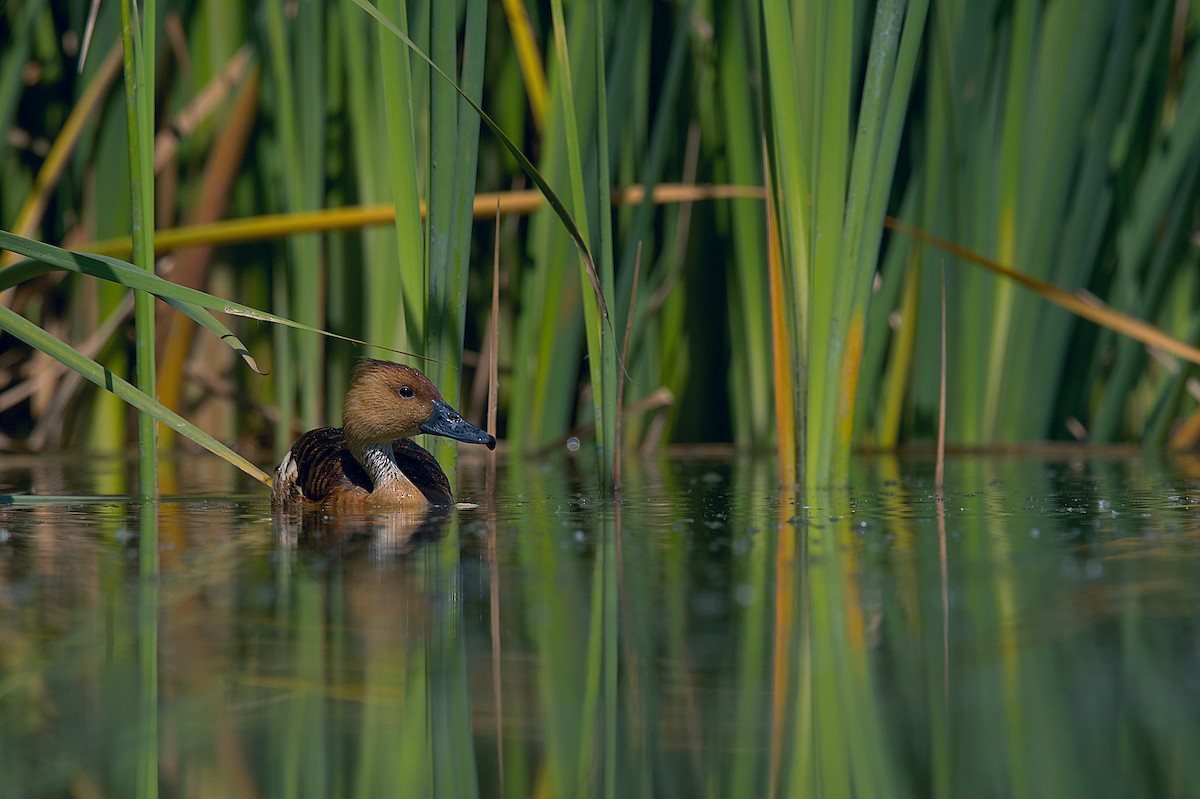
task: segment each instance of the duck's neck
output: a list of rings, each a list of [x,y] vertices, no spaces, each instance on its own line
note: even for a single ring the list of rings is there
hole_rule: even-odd
[[[406,502],[418,499],[424,501],[424,495],[400,469],[393,455],[392,444],[371,444],[358,447],[351,446],[351,451],[367,473],[372,482],[371,498],[388,501],[402,500]]]

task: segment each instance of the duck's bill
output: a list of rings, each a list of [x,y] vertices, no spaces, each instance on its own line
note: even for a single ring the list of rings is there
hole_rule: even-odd
[[[420,430],[425,433],[443,436],[468,443],[482,444],[491,449],[495,449],[496,441],[494,437],[462,418],[453,408],[443,401],[435,400],[433,413],[425,422],[420,425]]]

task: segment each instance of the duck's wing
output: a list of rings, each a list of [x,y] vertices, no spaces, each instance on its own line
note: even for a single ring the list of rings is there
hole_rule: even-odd
[[[424,495],[430,504],[445,506],[451,505],[453,500],[449,482],[439,463],[433,455],[410,439],[398,439],[393,442],[393,453],[400,470]]]
[[[284,457],[274,473],[272,495],[274,504],[287,504],[299,502],[321,503],[335,493],[370,492],[371,484],[369,477],[347,448],[341,428],[319,428],[303,434]]]

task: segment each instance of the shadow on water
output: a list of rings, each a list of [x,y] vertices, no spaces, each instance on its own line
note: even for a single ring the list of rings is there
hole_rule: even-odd
[[[964,458],[949,463],[945,499],[932,491],[932,463],[879,458],[861,461],[851,490],[833,492],[779,490],[770,463],[751,459],[661,460],[629,464],[623,500],[602,502],[575,460],[502,464],[494,503],[486,495],[482,473],[464,468],[459,495],[480,506],[447,513],[273,516],[266,498],[232,475],[183,461],[164,501],[21,499],[0,509],[0,779],[4,796],[426,796],[1190,796],[1200,788],[1200,480],[1195,462],[1080,459]],[[0,460],[0,493],[79,495],[128,486],[125,464]]]

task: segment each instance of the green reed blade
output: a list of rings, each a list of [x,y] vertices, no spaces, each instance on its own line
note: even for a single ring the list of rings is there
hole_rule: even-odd
[[[1002,263],[1015,263],[1017,256],[1017,221],[1021,182],[1020,166],[1022,161],[1028,113],[1027,105],[1030,91],[1037,18],[1036,3],[1031,0],[1018,0],[1014,14],[1012,41],[1005,84],[1006,88],[1000,135],[997,186],[998,196],[996,253]],[[994,437],[998,429],[999,402],[1004,394],[1002,387],[1003,371],[1011,329],[1015,287],[1006,282],[999,282],[995,287],[993,306],[993,323],[988,331],[987,376],[981,395],[983,434],[988,440]]]
[[[395,206],[395,234],[398,264],[375,267],[395,269],[402,290],[400,310],[396,308],[396,295],[374,292],[370,303],[373,332],[384,332],[399,310],[402,314],[402,346],[424,352],[428,285],[424,233],[421,212],[421,181],[418,169],[417,125],[414,74],[407,49],[401,46],[408,39],[388,19],[392,18],[407,22],[403,12],[406,5],[398,0],[383,0],[380,10],[370,9],[371,14],[382,23],[377,27],[385,121],[387,165],[392,201]],[[366,8],[361,0],[353,0],[361,8]],[[393,320],[390,328],[397,329]]]
[[[1122,116],[1126,112],[1128,85],[1135,70],[1136,56],[1141,34],[1134,18],[1136,10],[1132,4],[1122,3],[1113,11],[1113,39],[1105,49],[1103,73],[1098,85],[1098,98],[1081,145],[1079,173],[1056,246],[1056,282],[1064,286],[1089,285],[1103,260],[1101,249],[1110,238],[1109,221],[1114,205],[1114,193],[1110,184],[1110,161]],[[1070,358],[1068,348],[1076,321],[1071,315],[1041,309],[1038,328],[1022,344],[1026,353],[1035,341],[1040,362],[1053,365],[1058,378],[1031,381],[1029,405],[1043,410],[1030,433],[1037,436],[1060,433],[1061,418],[1077,412],[1092,381],[1086,374],[1091,365],[1088,360]]]
[[[375,19],[445,80],[455,86],[457,91],[493,132],[511,155],[517,160],[523,170],[543,194],[580,252],[592,284],[594,293],[600,303],[604,318],[609,324],[607,306],[603,303],[600,282],[590,250],[574,219],[549,184],[519,148],[481,107],[475,102],[401,31],[377,9],[364,0],[353,0],[356,4]]]
[[[767,142],[774,194],[773,198],[783,266],[781,291],[785,318],[781,330],[786,341],[776,343],[776,352],[790,352],[792,362],[786,366],[794,381],[794,419],[776,419],[777,429],[795,429],[798,441],[780,441],[780,447],[795,448],[802,462],[808,422],[804,399],[808,391],[809,326],[806,315],[811,293],[810,247],[811,231],[809,168],[810,131],[804,123],[806,109],[801,106],[797,51],[792,38],[799,26],[794,26],[791,8],[782,0],[763,0],[761,5],[764,45],[763,66],[767,88],[767,112],[769,127]]]
[[[386,115],[375,98],[382,78],[376,77],[376,72],[383,74],[387,68],[378,52],[383,46],[368,27],[369,23],[351,0],[342,0],[340,29],[345,40],[342,46],[347,87],[347,107],[354,176],[359,203],[374,204],[390,198],[387,179],[393,154],[387,147]],[[347,276],[346,301],[351,307],[343,310],[347,318],[360,317],[360,333],[368,340],[407,346],[397,334],[407,316],[403,310],[397,311],[397,298],[402,297],[400,277],[402,263],[423,263],[423,256],[416,261],[401,261],[398,254],[399,237],[394,220],[392,234],[378,228],[364,228],[361,234],[361,260],[360,279],[356,281]],[[381,171],[378,162],[380,152],[387,152],[389,168]],[[374,69],[376,58],[380,58],[379,70]],[[354,313],[353,308],[361,308],[364,312]]]
[[[323,5],[316,3],[300,3],[291,25],[286,24],[283,0],[273,0],[265,5],[270,74],[275,83],[275,125],[278,138],[283,205],[291,211],[314,210],[322,205],[325,102],[322,77],[319,71],[320,60],[313,55],[321,50]],[[287,313],[309,327],[320,327],[322,318],[320,281],[321,269],[320,240],[315,234],[293,236],[288,243],[289,258],[282,273],[287,286]],[[299,386],[300,420],[306,428],[317,427],[321,421],[322,353],[319,337],[301,334],[293,337]],[[280,386],[281,393],[292,393],[293,386]]]
[[[730,229],[733,245],[737,291],[730,291],[731,347],[733,373],[730,380],[731,412],[735,418],[735,442],[742,446],[763,447],[773,442],[770,313],[767,266],[765,210],[760,203],[734,200],[729,205]],[[719,41],[718,82],[720,101],[719,121],[725,146],[729,182],[752,185],[762,183],[761,145],[762,136],[761,113],[754,106],[754,96],[745,90],[745,77],[759,57],[755,50],[759,22],[754,14],[731,4],[724,9],[724,38]]]
[[[620,453],[616,445],[617,377],[619,348],[614,329],[604,309],[612,306],[615,288],[609,152],[609,121],[607,109],[607,70],[605,60],[605,21],[603,0],[593,3],[594,17],[592,32],[596,39],[593,48],[595,59],[593,77],[595,84],[593,93],[597,105],[596,124],[598,163],[592,188],[599,227],[595,249],[599,252],[600,298],[584,291],[585,318],[592,317],[587,329],[598,328],[599,339],[594,350],[589,339],[588,361],[591,366],[593,399],[602,491],[614,489],[615,459]],[[615,745],[611,754],[615,762]],[[610,790],[616,789],[610,780]],[[615,726],[615,712],[611,723]]]
[[[580,313],[586,277],[583,269],[564,269],[574,258],[571,245],[549,211],[536,213],[530,227],[529,249],[533,264],[521,283],[521,307],[527,310],[518,319],[513,361],[522,377],[514,382],[510,405],[514,411],[511,418],[512,437],[519,446],[541,446],[565,435],[572,413],[578,411],[578,423],[590,423],[596,407],[592,404],[577,409],[578,359],[585,330],[584,315]],[[585,237],[589,219],[586,205],[581,204],[572,163],[572,140],[568,125],[574,123],[576,129],[591,130],[595,125],[595,103],[585,99],[570,105],[562,101],[564,83],[571,81],[573,68],[585,75],[590,61],[583,52],[595,39],[589,35],[590,17],[583,13],[572,16],[567,50],[581,60],[573,65],[557,56],[563,48],[550,48],[550,103],[544,129],[541,168],[548,182],[571,185],[573,205]],[[578,98],[593,88],[585,79],[573,93]],[[579,140],[573,140],[579,160]]]
[[[84,356],[58,339],[10,309],[0,306],[0,327],[35,348],[54,358],[97,385],[109,391],[141,412],[171,428],[263,483],[270,485],[270,476],[212,436],[91,359]]]
[[[807,309],[809,385],[806,401],[807,415],[805,475],[820,482],[829,480],[837,422],[835,413],[848,323],[838,297],[847,293],[851,276],[840,272],[847,176],[850,163],[851,56],[853,51],[853,4],[817,1],[798,22],[803,26],[816,71],[809,76],[812,105],[802,109],[820,122],[814,130],[810,160],[813,215],[810,273],[813,292]]]
[[[848,478],[855,404],[857,396],[867,309],[882,233],[884,215],[891,188],[919,48],[923,37],[928,0],[911,2],[885,2],[877,5],[849,179],[837,293],[833,306],[834,319],[840,319],[845,331],[842,350],[826,378],[824,403],[835,410],[829,440],[832,474],[839,482]]]
[[[1104,68],[1117,54],[1105,36],[1113,23],[1114,3],[1075,1],[1046,6],[1040,16],[1031,67],[1038,74],[1062,75],[1059,81],[1036,81],[1027,87],[1024,112],[1027,117],[1022,135],[1019,196],[1013,234],[1014,257],[1023,270],[1068,285],[1086,285],[1093,271],[1080,253],[1058,249],[1073,196],[1079,211],[1095,218],[1104,210],[1104,192],[1082,193],[1077,182],[1082,159],[1087,156],[1087,137],[1109,136],[1114,117],[1099,115],[1094,93],[1102,75],[1124,79],[1129,69],[1114,64],[1116,71]],[[1024,439],[1043,435],[1059,381],[1035,376],[1038,365],[1055,353],[1047,346],[1052,330],[1061,330],[1056,339],[1065,340],[1069,317],[1022,293],[1013,294],[1004,363],[992,368],[1002,370],[1004,391],[1016,391],[1026,398],[1026,403],[992,403],[996,409],[994,436]],[[1121,97],[1124,91],[1110,84],[1099,97]],[[1047,410],[1030,414],[1029,407]],[[1036,182],[1037,191],[1027,190]],[[1096,142],[1107,149],[1107,142]]]
[[[469,104],[458,97],[454,87],[439,79],[430,87],[431,103],[430,204],[427,218],[430,242],[428,267],[430,287],[427,353],[439,362],[435,367],[436,382],[452,404],[460,403],[462,372],[453,366],[462,363],[466,316],[467,289],[480,124]],[[467,4],[461,59],[460,86],[476,105],[482,99],[486,36],[486,4],[475,0]],[[457,19],[453,5],[437,4],[433,10],[434,57],[452,72],[459,61]],[[447,442],[443,453],[452,458],[454,448]]]
[[[1123,306],[1144,317],[1156,313],[1165,289],[1167,264],[1158,257],[1187,241],[1188,235],[1178,216],[1180,209],[1187,209],[1196,192],[1197,165],[1195,155],[1200,144],[1200,110],[1194,107],[1200,100],[1200,56],[1193,50],[1178,98],[1176,117],[1160,145],[1155,148],[1138,180],[1126,220],[1117,238],[1117,274],[1114,294]],[[1110,380],[1092,426],[1093,433],[1099,441],[1113,441],[1118,434],[1121,412],[1129,397],[1137,370],[1144,358],[1142,348],[1119,345],[1114,377]]]
[[[651,93],[652,20],[653,8],[636,4],[634,8],[622,11],[613,22],[609,39],[613,46],[606,80],[609,105],[622,111],[609,117],[608,130],[613,136],[609,149],[615,158],[613,181],[620,186],[638,182],[649,186],[661,181],[677,155],[680,120],[679,105],[686,98],[685,79],[689,53],[688,26],[676,22],[659,91]],[[673,217],[672,211],[660,212],[648,196],[636,206],[616,209],[618,231],[613,242],[623,241],[614,296],[627,298],[634,294],[634,273],[640,274],[639,289],[679,279],[687,242],[681,235],[672,235],[672,224],[659,225],[659,216]],[[617,330],[631,330],[629,359],[617,367],[629,374],[625,389],[646,393],[649,386],[680,387],[671,383],[663,367],[668,362],[677,367],[681,364],[659,357],[659,350],[648,341],[649,329],[666,321],[662,315],[650,312],[644,290],[633,313],[633,325],[627,329],[626,303],[618,302],[614,314]],[[645,418],[632,417],[621,420],[622,447],[635,445],[644,435]],[[674,276],[660,275],[656,263],[665,267]],[[640,249],[641,270],[635,269]]]
[[[154,273],[154,179],[153,172],[154,100],[157,15],[157,0],[146,0],[140,21],[136,0],[121,0],[121,32],[124,61],[124,76],[130,193],[132,198],[131,232],[134,264],[148,273]],[[154,302],[150,295],[140,292],[135,295],[135,353],[137,384],[141,391],[151,396],[157,396],[155,360]],[[144,498],[157,496],[157,432],[154,419],[145,413],[138,415],[139,493]],[[138,794],[157,787],[157,767],[155,763],[155,779],[150,781],[143,775]]]
[[[455,89],[445,82],[433,79],[429,88],[429,126],[426,231],[427,251],[424,265],[427,281],[425,346],[430,355],[441,360],[448,354],[459,356],[456,312],[458,284],[463,281],[457,273],[459,265],[451,261],[452,239],[456,239],[454,202],[456,189],[459,125]],[[445,74],[455,74],[458,61],[457,3],[431,3],[429,56]],[[438,371],[436,382],[440,385],[445,369],[444,364]],[[474,177],[472,173],[467,191],[473,191]],[[455,394],[450,394],[450,402],[455,403]],[[429,351],[435,345],[437,352]]]

